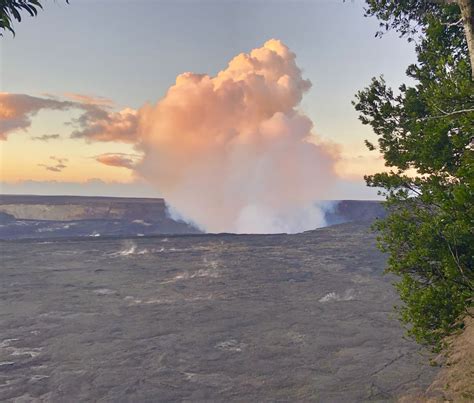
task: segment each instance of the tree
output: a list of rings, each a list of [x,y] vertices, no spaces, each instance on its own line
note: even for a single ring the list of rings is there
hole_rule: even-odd
[[[391,171],[364,177],[369,186],[383,188],[389,213],[388,217],[375,225],[379,231],[379,246],[389,254],[387,271],[400,276],[396,286],[403,304],[399,309],[401,318],[407,325],[408,331],[417,341],[438,346],[442,337],[461,325],[460,320],[473,304],[474,284],[474,83],[471,79],[469,48],[463,25],[456,22],[461,20],[461,11],[456,2],[384,1],[367,0],[366,14],[378,16],[384,28],[394,28],[411,38],[419,31],[416,48],[418,62],[407,68],[407,76],[414,80],[414,86],[400,85],[398,93],[388,87],[383,78],[374,78],[368,87],[358,93],[354,104],[363,124],[371,125],[378,138],[378,147]],[[366,141],[368,148],[374,150],[376,146]]]
[[[0,36],[4,35],[2,31],[9,30],[14,36],[15,32],[12,25],[12,20],[17,20],[15,21],[21,22],[22,18],[21,12],[25,11],[32,17],[37,15],[39,9],[42,9],[42,6],[39,0],[0,0]],[[66,0],[67,4],[70,0]]]
[[[417,34],[419,27],[423,28],[431,18],[437,18],[442,24],[463,26],[465,36],[468,47],[471,69],[471,77],[474,81],[474,4],[473,0],[367,0],[368,7],[366,10],[366,16],[375,16],[379,19],[381,28],[385,30],[391,29],[395,29],[403,36],[408,35],[410,41],[412,35]],[[446,13],[446,7],[442,6],[458,6],[460,15],[457,13]],[[379,31],[376,35],[380,35],[384,31]]]

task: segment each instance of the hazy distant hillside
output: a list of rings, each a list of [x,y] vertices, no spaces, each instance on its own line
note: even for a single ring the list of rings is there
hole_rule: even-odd
[[[386,212],[381,202],[377,201],[349,200],[343,200],[339,201],[334,201],[332,207],[327,211],[325,216],[327,224],[331,225],[348,222],[365,221],[372,221],[376,219],[385,217]]]
[[[201,233],[199,229],[182,221],[175,220],[169,216],[164,198],[126,198],[104,197],[56,196],[0,195],[0,239],[41,238],[89,236],[133,236],[163,234],[184,234]],[[326,221],[328,225],[358,221],[371,221],[384,215],[384,209],[378,201],[366,201],[344,200],[326,203],[324,208],[326,212]]]

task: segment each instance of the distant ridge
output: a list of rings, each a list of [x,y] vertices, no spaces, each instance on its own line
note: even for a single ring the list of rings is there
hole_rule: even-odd
[[[48,196],[26,195],[0,195],[0,239],[49,238],[58,237],[97,236],[133,236],[165,234],[190,234],[203,233],[198,228],[185,222],[172,218],[169,214],[165,200],[160,198],[105,197],[95,196]],[[340,200],[322,203],[325,214],[325,219],[328,225],[361,221],[367,222],[385,216],[385,211],[381,203],[377,201],[349,200]]]
[[[105,219],[123,219],[132,220],[136,219],[158,221],[168,218],[166,205],[163,198],[132,198],[89,196],[47,196],[25,195],[0,195],[0,211],[13,215],[18,219],[53,220],[65,221],[70,220]]]
[[[140,236],[162,234],[194,234],[203,232],[197,228],[183,221],[173,219],[168,213],[165,201],[161,198],[129,198],[107,197],[70,196],[4,195],[0,195],[0,218],[4,223],[0,228],[0,239],[51,238],[55,238],[93,236]]]
[[[382,202],[371,200],[337,200],[332,202],[332,207],[327,210],[326,213],[325,218],[328,225],[340,224],[341,223],[350,222],[373,221],[377,219],[384,218],[387,214]]]
[[[126,197],[104,196],[81,196],[59,195],[27,195],[29,194],[22,195],[0,194],[0,204],[34,204],[38,203],[45,204],[71,204],[71,202],[84,203],[107,201],[121,203],[134,203],[138,202],[145,203],[165,203],[163,198]]]

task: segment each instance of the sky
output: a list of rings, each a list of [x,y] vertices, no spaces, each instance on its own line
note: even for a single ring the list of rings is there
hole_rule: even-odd
[[[322,0],[302,1],[291,0],[243,1],[219,0],[172,1],[72,0],[68,6],[60,0],[47,3],[36,19],[26,17],[16,27],[16,37],[6,34],[0,39],[0,91],[10,95],[2,100],[17,109],[20,101],[29,105],[24,115],[15,115],[17,129],[9,131],[0,142],[0,192],[5,193],[67,194],[130,196],[166,196],[166,181],[153,179],[163,172],[147,171],[138,163],[143,153],[163,159],[163,153],[149,151],[152,144],[141,137],[140,144],[117,134],[124,124],[141,127],[152,117],[167,121],[162,108],[145,119],[146,105],[154,105],[165,98],[180,74],[187,72],[205,74],[212,78],[227,68],[230,61],[241,53],[249,54],[255,49],[263,49],[270,39],[278,40],[293,53],[303,79],[311,82],[311,88],[302,90],[292,108],[312,121],[311,135],[328,150],[334,150],[332,186],[317,194],[321,199],[368,199],[377,197],[375,191],[364,186],[362,176],[385,168],[380,155],[365,150],[364,139],[376,140],[370,128],[361,124],[351,103],[356,92],[366,86],[372,77],[383,74],[389,84],[395,87],[406,81],[404,71],[415,59],[413,47],[392,33],[379,38],[373,37],[379,25],[376,20],[363,17],[363,1]],[[107,139],[90,134],[99,113],[110,113],[107,123],[115,126]],[[38,103],[52,105],[46,100],[55,100],[54,107],[32,107]],[[78,130],[78,120],[84,115],[88,119]],[[32,98],[11,97],[25,94]],[[221,113],[234,114],[233,109]],[[73,131],[81,132],[71,138]],[[180,95],[189,98],[189,92]]]

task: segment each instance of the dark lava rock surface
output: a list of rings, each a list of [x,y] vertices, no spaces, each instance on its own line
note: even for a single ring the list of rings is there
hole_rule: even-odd
[[[348,402],[393,400],[397,395],[429,385],[435,370],[428,365],[428,355],[415,344],[402,338],[403,330],[393,315],[392,306],[398,302],[389,277],[382,275],[385,258],[374,248],[374,235],[369,233],[367,225],[350,223],[295,235],[200,235],[122,239],[101,239],[0,242],[0,402],[76,402],[237,401],[242,402],[285,401]]]

